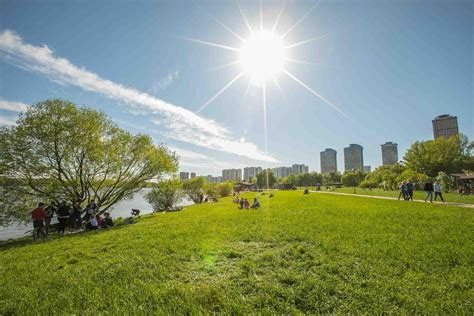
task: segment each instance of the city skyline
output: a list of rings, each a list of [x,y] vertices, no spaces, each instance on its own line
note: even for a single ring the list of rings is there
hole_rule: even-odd
[[[338,5],[325,1],[313,9],[309,3],[291,3],[285,9],[277,28],[280,34],[299,23],[287,36],[288,44],[319,38],[297,46],[297,57],[309,64],[288,66],[291,73],[342,110],[346,116],[340,114],[300,85],[284,76],[278,78],[282,90],[272,84],[267,87],[268,154],[265,148],[260,87],[248,86],[248,82],[236,82],[201,112],[195,113],[237,73],[227,67],[214,69],[229,63],[218,49],[189,42],[181,37],[194,37],[228,46],[238,45],[239,40],[219,23],[223,21],[233,31],[247,37],[247,28],[234,3],[225,2],[213,8],[212,17],[206,13],[207,6],[178,3],[145,3],[130,10],[131,4],[108,2],[67,3],[60,10],[51,2],[36,3],[32,2],[2,1],[0,39],[0,65],[2,73],[0,96],[0,125],[12,124],[19,112],[36,102],[50,98],[61,98],[105,112],[121,127],[135,133],[147,133],[158,143],[164,142],[181,157],[180,171],[193,169],[198,174],[218,174],[223,169],[258,165],[271,168],[303,161],[311,170],[320,171],[320,151],[332,147],[341,153],[346,144],[356,143],[364,147],[364,163],[374,168],[383,164],[379,145],[390,139],[398,144],[399,160],[412,142],[433,139],[432,119],[448,112],[457,117],[459,131],[473,139],[472,60],[472,13],[465,2],[454,2],[447,11],[441,3],[388,3],[368,4],[343,1]],[[284,2],[263,1],[263,25],[271,29]],[[252,26],[259,25],[259,7],[257,3],[241,3],[242,9]],[[343,172],[343,155],[339,153],[337,164]],[[136,21],[129,25],[122,21]]]

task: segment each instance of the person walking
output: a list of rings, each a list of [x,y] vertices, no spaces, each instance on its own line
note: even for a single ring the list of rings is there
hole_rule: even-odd
[[[43,203],[39,203],[37,208],[33,209],[31,213],[31,217],[33,221],[33,239],[39,238],[41,234],[44,238],[46,236],[44,230],[45,209],[44,208],[45,204]]]
[[[403,197],[405,201],[406,198],[406,194],[405,190],[406,190],[405,182],[401,182],[399,186],[399,194],[398,199],[399,201],[401,197]]]
[[[64,234],[66,225],[71,213],[71,209],[69,205],[64,201],[63,200],[58,208],[57,213],[59,223],[58,228],[58,233],[60,234]]]
[[[406,184],[406,186],[407,196],[408,200],[412,200],[413,201],[414,184],[410,181],[409,180]]]
[[[49,234],[49,230],[51,223],[51,221],[53,217],[57,210],[56,207],[56,203],[53,201],[52,200],[50,204],[45,210],[45,234],[47,235]]]
[[[438,195],[443,203],[445,202],[442,195],[442,188],[440,183],[438,182],[440,181],[436,181],[434,185],[434,189],[435,195],[434,200],[437,201],[437,200]]]
[[[424,190],[426,194],[425,198],[425,202],[427,202],[428,198],[430,199],[430,203],[434,202],[433,201],[433,193],[434,189],[433,184],[431,181],[427,181],[424,186]]]

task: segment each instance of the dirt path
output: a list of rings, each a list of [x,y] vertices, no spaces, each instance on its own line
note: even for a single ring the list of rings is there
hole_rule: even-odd
[[[392,197],[381,196],[367,195],[359,194],[345,193],[339,192],[321,191],[317,191],[311,190],[310,192],[314,193],[325,194],[332,194],[337,195],[352,196],[370,198],[382,199],[391,200],[398,200],[398,198]],[[453,202],[434,202],[432,203],[452,206],[456,206],[470,208],[474,209],[474,204],[470,204]],[[418,202],[427,203],[423,200],[420,200],[416,199],[412,201],[414,202]]]

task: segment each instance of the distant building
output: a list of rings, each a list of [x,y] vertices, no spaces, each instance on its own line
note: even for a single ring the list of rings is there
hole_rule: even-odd
[[[366,173],[370,173],[371,171],[371,166],[363,166],[363,172]]]
[[[293,164],[291,168],[292,168],[292,174],[297,174],[308,173],[309,171],[309,167],[303,164]]]
[[[223,181],[227,181],[229,180],[238,182],[242,181],[242,169],[224,169],[226,170],[222,170],[222,179]]]
[[[196,173],[192,172],[190,175],[191,179],[196,177]]]
[[[394,164],[398,162],[398,144],[391,142],[385,142],[387,143],[381,145],[382,155],[382,159],[383,165],[389,165]]]
[[[272,170],[274,177],[279,178],[281,178],[289,176],[291,173],[292,175],[293,169],[290,167],[283,167],[285,166],[281,167],[272,168]]]
[[[355,144],[350,144],[349,147],[344,148],[344,162],[345,170],[347,171],[358,170],[363,171],[363,148],[361,145]]]
[[[260,167],[245,167],[244,170],[244,174],[243,179],[246,181],[248,181],[253,178],[257,176],[257,174],[262,172],[262,168]]]
[[[180,179],[183,180],[188,180],[189,178],[189,172],[180,172]]]
[[[457,118],[456,116],[452,116],[448,114],[444,114],[446,115],[441,115],[436,117],[432,122],[433,128],[433,134],[435,139],[442,137],[448,138],[459,133],[458,126]]]
[[[207,175],[205,178],[208,183],[218,183],[222,182],[222,178],[221,176],[217,176]]]
[[[329,148],[325,149],[325,151],[321,152],[320,153],[321,173],[323,174],[336,173],[337,171],[337,151],[333,149]]]

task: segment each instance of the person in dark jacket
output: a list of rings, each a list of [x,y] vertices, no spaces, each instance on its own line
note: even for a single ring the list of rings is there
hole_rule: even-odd
[[[429,197],[431,204],[433,201],[433,195],[434,187],[432,182],[430,181],[429,181],[425,183],[424,188],[425,193],[426,193],[425,201],[426,203]]]
[[[71,227],[75,229],[78,229],[82,227],[82,222],[81,217],[82,209],[80,205],[80,202],[76,202],[73,208],[71,216]]]
[[[63,234],[64,234],[66,225],[69,218],[71,214],[71,207],[64,201],[63,200],[57,210],[57,215],[59,223],[58,228],[58,233]]]
[[[409,180],[406,184],[406,186],[407,196],[408,200],[412,200],[413,201],[414,184],[410,181]]]
[[[57,210],[56,208],[56,204],[53,200],[47,208],[46,206],[45,213],[45,234],[47,235],[49,234],[49,230],[51,223],[51,221],[53,217]]]
[[[83,218],[84,223],[85,222],[88,222],[93,215],[94,214],[98,213],[99,208],[97,204],[94,199],[85,207],[85,208],[83,211],[85,214]]]

